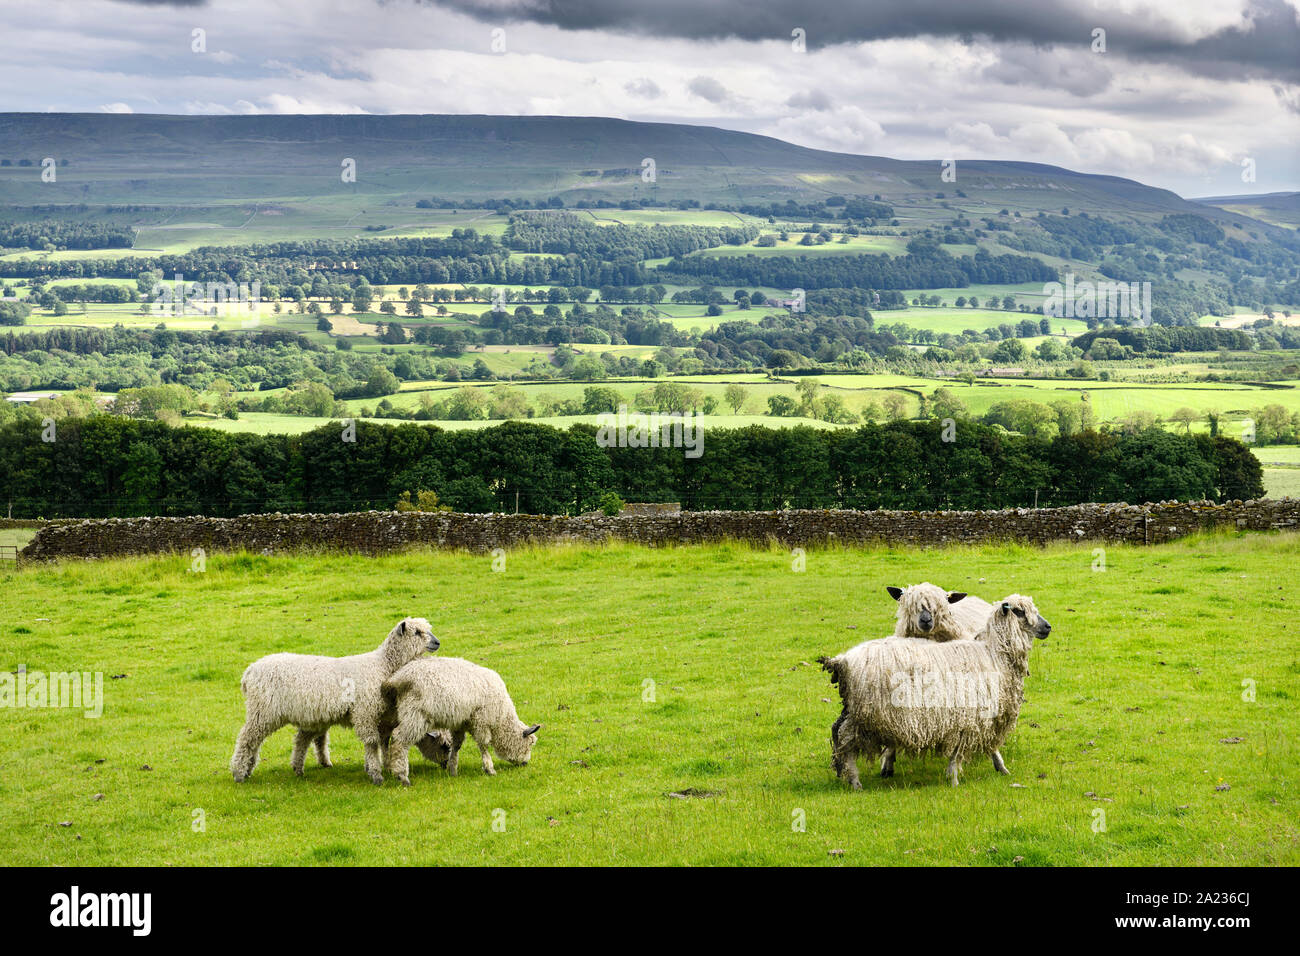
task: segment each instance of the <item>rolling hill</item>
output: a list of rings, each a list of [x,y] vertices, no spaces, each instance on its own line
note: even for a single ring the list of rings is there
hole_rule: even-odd
[[[879,195],[909,218],[950,217],[939,205],[941,193],[971,213],[1009,208],[1025,211],[1072,209],[1150,217],[1190,212],[1228,222],[1247,223],[1239,210],[1190,202],[1169,191],[1110,176],[1091,175],[1045,164],[958,160],[958,182],[941,182],[939,161],[908,161],[814,150],[760,135],[702,126],[632,122],[608,118],[457,115],[316,115],[200,116],[96,114],[0,113],[0,187],[0,205],[67,204],[196,207],[257,203],[331,201],[412,207],[417,198],[562,197],[567,205],[582,199],[692,199],[736,204],[787,200],[808,201],[835,195]],[[40,181],[40,162],[46,156],[59,162],[55,184]],[[641,163],[646,156],[656,160],[656,183],[641,182]],[[342,162],[356,160],[356,182],[341,181]],[[208,218],[224,221],[219,210]]]

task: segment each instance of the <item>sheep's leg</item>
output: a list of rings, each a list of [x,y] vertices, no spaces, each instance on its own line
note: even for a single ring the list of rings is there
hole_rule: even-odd
[[[353,725],[357,735],[364,745],[364,762],[366,773],[374,784],[379,785],[383,780],[380,750],[382,739],[378,726],[367,723],[361,726]]]
[[[492,737],[491,731],[484,727],[471,727],[470,733],[481,754],[483,772],[487,775],[496,775],[490,750]]]
[[[992,761],[995,769],[999,774],[1009,775],[1010,771],[1008,770],[1000,753],[997,749],[992,752]]]
[[[455,777],[458,772],[458,755],[466,735],[463,730],[452,731],[451,738],[451,744],[446,766],[449,775]]]
[[[239,733],[230,766],[235,782],[242,782],[250,776],[258,761],[261,744],[279,727],[248,720]]]
[[[832,726],[832,767],[841,779],[845,779],[853,790],[862,790],[857,767],[857,748],[856,727],[843,712]]]
[[[845,762],[844,766],[845,772],[844,776],[852,790],[862,790],[857,764],[856,755],[851,755]]]
[[[306,755],[314,737],[313,733],[307,730],[298,729],[295,734],[291,760],[291,768],[296,776],[303,777]]]
[[[321,767],[327,768],[332,767],[329,748],[328,729],[326,731],[316,736],[313,741],[316,756],[318,763]]]
[[[424,734],[424,727],[418,721],[405,721],[397,725],[393,730],[388,745],[388,769],[406,786],[410,786],[409,771],[409,751]]]
[[[950,781],[953,786],[958,786],[959,783],[958,776],[961,765],[961,759],[953,755],[948,764],[947,774]]]
[[[364,743],[364,760],[366,773],[372,782],[377,785],[381,784],[383,780],[382,767],[380,756],[380,746],[377,739]]]
[[[880,763],[880,776],[883,778],[891,778],[894,774],[894,767],[896,752],[895,748],[885,748],[882,752]]]

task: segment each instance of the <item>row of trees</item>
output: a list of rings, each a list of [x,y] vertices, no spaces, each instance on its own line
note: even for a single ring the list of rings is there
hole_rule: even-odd
[[[355,433],[333,424],[299,436],[236,434],[100,415],[60,422],[53,442],[37,421],[0,425],[0,473],[6,476],[4,490],[16,517],[157,514],[227,515],[278,510],[324,512],[390,508],[396,499],[433,491],[441,502],[459,511],[511,510],[540,513],[593,511],[609,493],[631,501],[680,501],[686,509],[879,508],[990,508],[1100,501],[1255,497],[1262,494],[1261,469],[1247,448],[1228,438],[1178,435],[1156,429],[1130,435],[1085,432],[1048,441],[1006,434],[988,426],[960,421],[949,441],[939,420],[864,425],[858,429],[710,429],[699,458],[687,458],[680,448],[603,447],[593,426],[576,425],[565,431],[517,421],[481,430],[445,431],[430,426],[355,424]]]

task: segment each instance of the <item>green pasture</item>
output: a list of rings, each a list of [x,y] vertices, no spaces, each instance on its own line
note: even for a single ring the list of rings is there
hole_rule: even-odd
[[[508,551],[503,565],[486,555],[420,550],[391,556],[210,554],[197,572],[190,554],[0,568],[0,670],[102,674],[102,716],[71,707],[7,707],[0,723],[0,860],[16,866],[230,865],[669,864],[694,865],[1256,866],[1300,864],[1300,709],[1293,597],[1283,587],[1300,558],[1300,536],[1224,533],[1149,548],[1107,545],[1101,572],[1094,542],[1049,546],[811,549],[801,567],[789,551],[730,544],[669,548],[563,546]],[[456,779],[416,756],[409,789],[389,779],[376,788],[362,772],[360,742],[342,727],[332,732],[333,769],[308,762],[304,779],[289,770],[290,729],[269,737],[253,777],[236,785],[227,766],[243,714],[239,675],[253,659],[281,650],[338,656],[371,650],[405,614],[428,617],[446,655],[467,657],[501,673],[523,718],[543,725],[531,764],[484,776],[469,740]],[[884,781],[863,765],[864,790],[852,793],[830,771],[829,730],[841,703],[815,659],[892,630],[894,606],[883,589],[922,580],[996,599],[1011,593],[1031,594],[1055,630],[1032,650],[1019,723],[1002,749],[1011,776],[999,776],[983,756],[968,762],[958,789],[945,782],[942,758],[899,757],[895,776]]]

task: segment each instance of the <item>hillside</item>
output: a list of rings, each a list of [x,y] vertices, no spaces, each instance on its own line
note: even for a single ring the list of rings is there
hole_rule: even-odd
[[[921,217],[941,192],[951,199],[959,187],[976,206],[1057,211],[1062,207],[1155,216],[1189,211],[1228,221],[1241,219],[1233,212],[1208,210],[1171,192],[1116,177],[1092,175],[1035,163],[958,160],[958,183],[942,183],[939,160],[905,161],[808,149],[763,136],[703,126],[632,122],[607,118],[441,115],[194,116],[97,114],[0,113],[0,157],[13,163],[0,169],[0,204],[62,203],[191,205],[367,197],[407,206],[423,195],[456,198],[561,196],[566,201],[641,198],[650,193],[663,200],[692,199],[704,202],[812,201],[836,194],[876,195]],[[57,184],[41,183],[38,164],[48,155],[60,162]],[[649,156],[657,163],[656,183],[641,182],[641,162]],[[339,170],[345,157],[356,160],[356,182],[342,183]]]
[[[1292,228],[1300,227],[1300,192],[1279,192],[1266,194],[1208,197],[1195,199],[1194,202],[1257,219],[1271,224]]]

